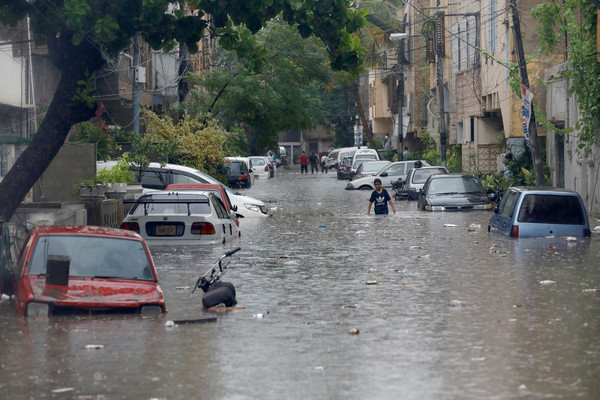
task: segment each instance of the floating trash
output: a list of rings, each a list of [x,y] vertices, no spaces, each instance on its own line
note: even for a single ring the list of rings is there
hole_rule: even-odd
[[[104,345],[96,344],[89,344],[84,347],[89,350],[103,349],[104,347]]]
[[[466,305],[466,302],[459,300],[451,300],[449,304],[453,307],[460,307]]]
[[[364,283],[367,285],[377,285],[378,282],[375,280],[369,280]]]
[[[324,228],[327,226],[325,225],[319,225],[319,228]]]
[[[458,225],[454,224],[445,224],[442,226],[447,227],[458,227]]]
[[[165,327],[173,327],[175,326],[175,322],[173,320],[169,320],[165,322]]]
[[[550,280],[544,280],[539,282],[541,283],[539,284],[544,285],[552,285],[556,284],[556,281]]]
[[[358,236],[364,236],[366,233],[366,231],[362,230],[360,230],[355,233]]]
[[[349,330],[349,334],[354,335],[358,335],[360,332],[358,328],[352,328]]]
[[[577,241],[577,238],[573,236],[570,236],[566,238],[566,241]]]
[[[473,223],[469,225],[468,230],[469,231],[475,231],[481,229],[481,224],[480,224]]]
[[[258,313],[260,314],[254,314],[254,318],[258,319],[262,319],[264,318],[264,314],[262,313]]]
[[[52,390],[52,393],[56,394],[70,392],[75,390],[75,388],[71,387],[64,387],[66,388],[61,388]]]

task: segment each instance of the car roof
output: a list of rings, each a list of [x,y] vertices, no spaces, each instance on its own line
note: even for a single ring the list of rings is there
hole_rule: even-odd
[[[431,179],[447,179],[459,177],[471,177],[479,179],[474,175],[473,174],[461,173],[451,173],[449,174],[439,174],[431,175]]]
[[[510,190],[512,189],[524,193],[537,193],[552,194],[575,195],[579,195],[578,192],[562,188],[546,187],[541,187],[519,186],[513,186],[515,187],[510,187],[506,190]]]
[[[138,234],[132,231],[102,226],[84,225],[48,225],[46,226],[38,226],[34,228],[32,232],[35,234],[45,235],[60,234],[74,234],[96,236],[102,236],[122,238],[140,240],[144,240]]]
[[[196,190],[209,189],[214,190],[214,189],[226,191],[225,190],[222,185],[216,184],[211,184],[189,183],[179,183],[177,184],[170,184],[164,189],[168,191],[191,190]]]

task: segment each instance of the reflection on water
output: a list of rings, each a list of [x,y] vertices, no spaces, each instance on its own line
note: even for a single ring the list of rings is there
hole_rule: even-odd
[[[10,398],[37,398],[59,396],[61,388],[68,398],[127,398],[135,390],[134,398],[279,399],[287,397],[317,399],[348,398],[365,399],[596,398],[600,360],[600,318],[598,257],[600,250],[598,237],[572,243],[544,239],[516,240],[487,234],[488,212],[462,213],[429,213],[418,211],[414,202],[397,202],[397,215],[366,216],[369,192],[344,190],[346,182],[337,181],[334,174],[305,175],[281,173],[274,179],[259,182],[244,193],[268,201],[275,211],[272,218],[241,220],[241,251],[235,255],[223,279],[236,285],[239,310],[211,314],[201,308],[201,291],[191,294],[192,285],[222,253],[238,243],[212,249],[168,246],[151,248],[169,311],[165,318],[113,317],[65,317],[31,321],[18,318],[7,305],[0,306],[1,341],[0,388]],[[165,327],[166,320],[203,318],[216,315],[218,322]],[[359,335],[349,335],[350,328],[359,328]],[[97,349],[87,349],[90,344],[102,345]]]

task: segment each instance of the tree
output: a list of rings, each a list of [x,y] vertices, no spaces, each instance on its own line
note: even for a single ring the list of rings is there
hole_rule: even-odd
[[[168,14],[169,0],[48,0],[44,1],[0,0],[0,22],[12,26],[28,15],[36,43],[47,44],[49,57],[60,71],[61,75],[55,95],[46,115],[31,143],[19,158],[0,184],[0,222],[9,220],[26,194],[46,169],[64,142],[70,128],[77,123],[90,119],[94,114],[94,73],[106,64],[106,59],[116,55],[130,44],[132,38],[138,33],[155,49],[171,49],[178,43],[185,44],[190,52],[198,51],[197,44],[206,32],[220,39],[220,45],[237,53],[258,67],[261,63],[262,50],[253,37],[269,20],[278,17],[290,25],[296,26],[301,36],[307,38],[314,34],[326,44],[331,67],[335,69],[346,69],[357,74],[362,62],[362,52],[358,39],[352,35],[364,24],[364,12],[349,8],[347,0],[258,0],[251,2],[228,0],[217,1],[189,0],[184,2],[198,7],[197,15],[185,15],[180,9]]]
[[[336,86],[336,75],[328,66],[326,49],[322,42],[315,38],[301,40],[297,30],[277,21],[272,21],[255,36],[265,51],[264,62],[259,72],[248,67],[246,61],[232,52],[222,52],[220,64],[207,75],[193,74],[186,79],[196,88],[191,91],[190,101],[181,104],[177,111],[189,117],[208,114],[210,118],[217,118],[219,123],[233,131],[236,127],[244,129],[251,153],[262,153],[276,145],[277,134],[281,131],[311,129],[318,125],[326,126],[335,123],[332,119],[348,113],[341,110],[345,99],[339,97],[340,91],[333,91]]]

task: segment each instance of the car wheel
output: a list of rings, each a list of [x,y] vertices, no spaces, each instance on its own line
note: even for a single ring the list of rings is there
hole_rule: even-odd
[[[373,190],[373,188],[367,185],[362,185],[364,186],[359,187],[359,190]]]
[[[226,282],[218,280],[211,285],[211,289],[213,288],[226,287],[230,289],[233,294],[234,298],[236,295],[236,291],[234,285],[230,282]]]
[[[202,298],[202,303],[205,308],[209,308],[214,307],[220,304],[224,304],[227,308],[228,307],[234,306],[237,302],[234,294],[230,288],[226,286],[220,286],[220,287],[208,289],[210,290],[204,294]]]

